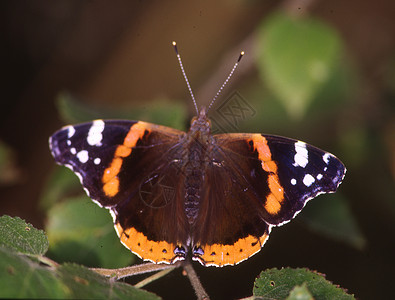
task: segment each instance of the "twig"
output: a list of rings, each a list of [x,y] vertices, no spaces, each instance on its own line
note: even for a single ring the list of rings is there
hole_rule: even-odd
[[[240,300],[255,300],[260,299],[254,296],[249,296],[249,297],[237,299]]]
[[[56,262],[45,256],[39,255],[35,256],[37,255],[32,255],[32,256],[37,258],[40,262],[47,265],[52,268],[55,268],[59,266],[60,265]]]
[[[135,265],[128,267],[123,268],[115,269],[91,268],[91,270],[108,277],[115,277],[115,279],[120,279],[126,277],[157,271],[162,270],[169,269],[173,269],[179,267],[181,263],[172,264],[174,265],[162,264],[146,263],[144,264]]]
[[[195,291],[198,300],[208,300],[210,299],[207,293],[203,287],[190,261],[191,260],[186,260],[183,265],[184,270],[186,273]]]
[[[134,285],[137,288],[141,288],[150,283],[154,281],[163,277],[175,269],[175,267],[173,268],[165,269],[159,272],[148,277]]]

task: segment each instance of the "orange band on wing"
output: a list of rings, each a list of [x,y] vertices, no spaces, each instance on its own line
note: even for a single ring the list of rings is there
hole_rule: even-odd
[[[271,215],[275,215],[279,212],[281,208],[281,204],[280,203],[275,197],[272,193],[267,196],[265,204],[265,208]]]
[[[143,137],[144,134],[147,129],[147,128],[144,122],[136,122],[138,123],[134,124],[128,133],[124,140],[124,144],[125,146],[131,148],[136,146],[138,140]]]
[[[119,145],[116,150],[115,153],[115,157],[126,157],[130,155],[132,150],[132,149],[128,147],[123,145]]]
[[[282,202],[284,198],[284,194],[283,189],[279,182],[279,179],[277,174],[270,174],[268,178],[268,182],[269,188],[274,197],[281,203]]]
[[[259,159],[263,162],[271,161],[272,160],[271,156],[271,152],[270,149],[267,144],[267,140],[260,134],[254,134],[252,140],[254,145],[254,149],[258,151]]]
[[[234,265],[239,263],[247,259],[256,253],[261,249],[268,237],[268,233],[266,233],[258,238],[250,235],[245,238],[240,239],[232,245],[213,244],[211,245],[196,245],[203,250],[204,253],[200,255],[196,253],[194,255],[196,259],[200,261],[203,265],[208,266],[217,266],[221,267],[227,265]]]
[[[176,257],[174,253],[176,246],[175,244],[164,242],[166,241],[155,241],[149,240],[143,233],[139,232],[133,227],[123,229],[121,225],[118,223],[114,225],[122,243],[134,253],[141,258],[145,260],[149,260],[156,263],[172,263]]]
[[[114,196],[118,193],[119,189],[119,181],[118,177],[113,177],[113,178],[103,185],[103,190],[107,196],[113,197]]]
[[[130,156],[132,152],[132,148],[135,147],[139,139],[143,137],[147,127],[144,122],[136,122],[130,129],[124,140],[123,144],[118,146],[115,152],[114,157],[110,165],[105,170],[102,177],[103,187],[103,191],[106,196],[113,197],[119,192],[119,182],[118,175],[121,170],[122,164],[124,158]]]
[[[118,157],[114,157],[109,167],[105,169],[105,170],[103,174],[102,181],[104,184],[108,182],[112,179],[119,174],[122,164],[122,158]]]
[[[255,149],[258,153],[258,157],[261,162],[262,169],[269,173],[268,178],[268,185],[271,192],[267,197],[265,204],[265,209],[272,215],[278,214],[281,209],[281,204],[284,200],[284,191],[279,181],[277,165],[272,159],[271,152],[267,142],[266,138],[259,134],[254,134],[252,140]]]

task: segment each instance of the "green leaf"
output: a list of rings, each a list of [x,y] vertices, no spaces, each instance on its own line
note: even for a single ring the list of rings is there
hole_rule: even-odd
[[[261,75],[267,85],[283,104],[291,118],[300,119],[304,115],[308,107],[322,87],[330,80],[341,51],[341,43],[336,33],[329,27],[318,20],[306,18],[293,18],[287,15],[275,14],[260,26],[258,40],[258,66]]]
[[[64,264],[57,269],[57,273],[68,288],[70,292],[69,298],[88,299],[88,298],[101,299],[160,299],[156,295],[142,290],[137,289],[130,285],[112,280],[109,280],[102,276],[82,266],[74,264]]]
[[[21,253],[36,255],[41,255],[45,253],[48,249],[48,240],[44,232],[35,228],[18,217],[13,218],[9,216],[5,215],[0,217],[0,246],[6,247],[17,251]]]
[[[334,239],[339,240],[359,249],[361,249],[365,246],[366,241],[357,224],[345,198],[339,192],[333,195],[321,195],[317,200],[310,203],[304,208],[302,215],[303,219],[309,227],[316,231],[324,234]]]
[[[287,300],[314,300],[313,296],[312,295],[308,289],[305,282],[300,286],[295,286],[291,291],[288,297],[287,296]]]
[[[50,176],[44,188],[43,189],[43,193],[40,199],[39,207],[45,210],[45,211],[49,209],[58,202],[62,200],[67,196],[71,194],[82,190],[80,182],[74,172],[68,168],[59,166],[54,169],[54,170]]]
[[[85,122],[100,118],[107,119],[117,119],[140,120],[148,122],[152,122],[163,125],[179,129],[185,129],[184,126],[186,111],[184,106],[174,102],[171,102],[165,99],[158,99],[154,101],[150,101],[143,105],[128,107],[120,107],[116,109],[102,106],[89,106],[79,101],[70,94],[65,92],[59,94],[57,101],[57,106],[63,120],[67,123],[76,123]]]
[[[66,200],[53,206],[48,213],[48,220],[46,229],[51,246],[48,255],[59,262],[77,262],[89,266],[110,268],[123,267],[131,263],[134,255],[121,244],[113,227],[113,221],[108,211],[92,202],[88,197],[82,196]]]
[[[0,247],[0,298],[7,298],[66,298],[67,293],[67,289],[49,269],[40,265],[23,255],[19,255],[7,249]]]
[[[71,299],[160,299],[156,295],[137,289],[130,285],[123,283],[110,280],[82,266],[71,264],[61,265],[55,268],[45,267],[31,260],[27,256],[17,254],[8,249],[0,247],[0,298],[25,298],[29,299],[36,298],[55,299],[53,298]]]
[[[299,289],[293,290],[297,286],[305,286],[311,294],[315,300],[337,299],[342,300],[355,299],[353,295],[349,295],[342,289],[326,280],[322,274],[299,268],[297,269],[285,268],[280,270],[276,269],[269,269],[260,273],[254,284],[253,295],[262,299],[285,299],[289,296],[293,296],[291,292],[296,293]]]

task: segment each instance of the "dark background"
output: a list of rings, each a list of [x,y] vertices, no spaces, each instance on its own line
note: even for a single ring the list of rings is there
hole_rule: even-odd
[[[364,1],[251,1],[171,1],[1,1],[1,73],[0,140],[9,146],[13,154],[13,172],[0,185],[0,214],[19,216],[39,228],[44,228],[45,214],[37,208],[44,184],[55,165],[48,149],[48,137],[63,124],[55,106],[55,100],[59,92],[67,90],[89,105],[101,104],[113,107],[144,103],[156,98],[183,99],[193,115],[192,107],[170,41],[177,40],[192,85],[200,104],[207,103],[217,89],[216,73],[225,62],[233,61],[238,52],[248,46],[248,39],[265,16],[277,10],[289,10],[319,18],[337,30],[358,75],[358,88],[352,95],[352,105],[344,108],[366,137],[366,144],[354,155],[363,155],[363,161],[350,167],[341,188],[349,203],[354,216],[367,242],[363,249],[357,249],[321,236],[307,229],[297,220],[283,228],[275,230],[263,251],[247,261],[235,267],[223,269],[196,267],[203,283],[213,298],[245,297],[251,294],[253,280],[261,270],[271,267],[307,267],[326,274],[329,280],[344,287],[361,299],[384,299],[392,296],[394,260],[395,214],[395,119],[394,114],[395,78],[395,4],[392,0]],[[178,295],[194,296],[186,278],[177,272],[147,287],[168,299]],[[256,77],[256,70],[245,68],[238,80],[236,74],[231,83],[233,89],[243,82]],[[224,79],[228,68],[217,76]],[[314,137],[310,137],[309,142],[314,143]]]

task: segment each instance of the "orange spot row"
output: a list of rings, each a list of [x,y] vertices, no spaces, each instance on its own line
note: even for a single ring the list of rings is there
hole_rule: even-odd
[[[200,246],[204,252],[204,254],[198,256],[198,258],[204,265],[208,266],[213,265],[217,266],[234,265],[239,263],[247,259],[259,251],[265,242],[269,235],[265,233],[265,234],[258,238],[250,235],[245,238],[240,239],[232,245],[213,244],[211,245],[202,245]]]
[[[106,195],[110,197],[114,197],[119,191],[119,180],[117,176],[121,170],[123,158],[128,157],[132,152],[132,148],[136,145],[138,140],[142,138],[145,132],[146,128],[143,122],[136,122],[131,128],[125,138],[123,144],[118,146],[115,152],[114,157],[109,167],[105,169],[102,177],[102,181],[104,185],[103,190]]]
[[[148,240],[146,236],[132,227],[124,230],[118,222],[115,227],[122,243],[134,253],[141,258],[145,260],[149,260],[156,263],[164,262],[167,263],[171,263],[175,257],[174,252],[175,248],[174,244],[163,241],[156,241]]]

